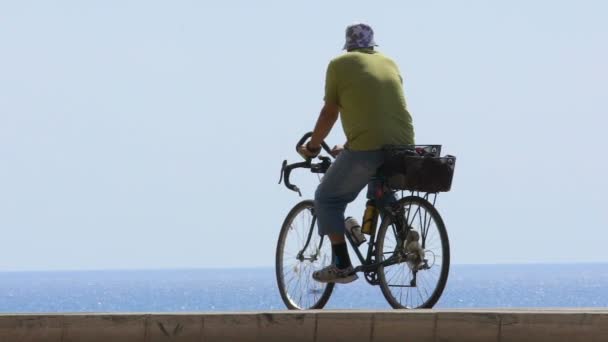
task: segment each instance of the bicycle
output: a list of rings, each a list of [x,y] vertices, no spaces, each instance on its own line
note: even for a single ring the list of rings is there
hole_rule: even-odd
[[[365,256],[349,234],[344,234],[360,262],[353,272],[362,272],[369,285],[379,286],[388,303],[396,309],[432,308],[439,299],[447,282],[450,260],[449,242],[444,222],[435,207],[437,193],[422,193],[415,191],[404,197],[402,189],[400,199],[393,197],[400,191],[386,187],[386,179],[380,172],[374,179],[395,200],[380,206],[382,198],[378,191],[369,201],[378,208],[378,214],[373,222],[371,233],[367,236],[368,240]],[[281,297],[287,308],[295,310],[320,309],[324,307],[331,296],[335,283],[318,283],[311,278],[313,272],[329,265],[333,259],[330,240],[325,236],[319,236],[316,231],[316,219],[313,200],[302,200],[291,209],[284,221],[278,239],[275,264],[278,287]],[[300,168],[310,169],[312,173],[324,174],[332,164],[331,157],[318,155],[319,163],[313,163],[311,157],[302,162],[288,165],[286,160],[282,163],[280,183],[283,179],[287,188],[302,195],[297,186],[290,183],[290,175],[293,170]],[[296,151],[313,133],[309,132],[296,143]],[[321,148],[331,156],[331,151],[324,141]],[[413,243],[415,239],[419,248]],[[431,145],[435,148],[440,145]]]

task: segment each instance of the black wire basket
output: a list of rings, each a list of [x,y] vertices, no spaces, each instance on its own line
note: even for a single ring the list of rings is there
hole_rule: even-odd
[[[431,193],[444,192],[450,191],[452,183],[456,159],[453,155],[440,156],[441,150],[441,145],[391,145],[383,147],[385,158],[385,162],[382,168],[382,172],[386,180],[386,185],[391,188],[398,190],[405,190]]]

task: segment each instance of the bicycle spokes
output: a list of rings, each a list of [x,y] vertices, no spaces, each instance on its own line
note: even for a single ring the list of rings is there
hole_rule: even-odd
[[[305,309],[322,307],[329,296],[332,286],[316,282],[312,278],[312,273],[330,264],[331,260],[331,244],[323,243],[323,239],[316,232],[316,218],[312,210],[312,201],[303,201],[301,209],[293,211],[291,215],[286,220],[285,225],[281,232],[277,254],[277,277],[280,292],[285,303],[290,309]]]
[[[430,307],[435,303],[444,287],[447,276],[447,265],[449,258],[444,265],[443,253],[445,244],[447,249],[447,237],[443,238],[444,229],[443,225],[437,221],[437,214],[428,202],[419,198],[403,202],[404,208],[399,217],[403,217],[402,221],[398,219],[393,221],[404,222],[405,226],[391,222],[379,232],[379,248],[381,248],[384,260],[388,261],[396,256],[401,256],[402,262],[392,265],[388,263],[383,267],[381,277],[383,281],[383,292],[393,307]]]

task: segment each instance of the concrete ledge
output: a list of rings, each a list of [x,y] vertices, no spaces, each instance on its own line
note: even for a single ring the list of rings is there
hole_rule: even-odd
[[[288,311],[233,313],[119,314],[28,314],[0,315],[0,342],[40,341],[59,342],[74,341],[150,342],[163,341],[205,342],[226,341],[403,341],[485,341],[538,341],[569,342],[608,341],[608,309],[561,309],[533,310],[519,309],[513,310],[498,309],[490,310],[339,311],[327,310],[298,312]]]

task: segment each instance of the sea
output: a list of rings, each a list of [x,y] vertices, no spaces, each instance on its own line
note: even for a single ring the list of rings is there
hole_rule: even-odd
[[[0,313],[135,312],[236,312],[282,310],[286,309],[277,290],[274,268],[246,268],[242,269],[202,269],[86,271],[0,272]],[[452,265],[446,289],[435,308],[514,308],[608,307],[608,264],[540,264],[502,265]],[[351,284],[337,285],[326,307],[332,309],[390,309],[379,287],[370,285],[361,278]]]

